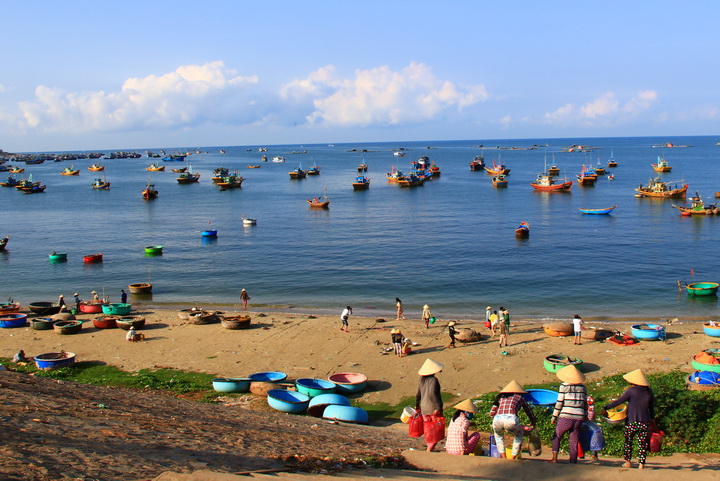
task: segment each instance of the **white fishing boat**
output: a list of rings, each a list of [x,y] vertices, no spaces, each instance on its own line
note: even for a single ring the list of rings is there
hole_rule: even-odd
[[[285,157],[281,156],[275,156],[274,158],[273,156],[272,162],[279,163],[283,163],[286,161]]]

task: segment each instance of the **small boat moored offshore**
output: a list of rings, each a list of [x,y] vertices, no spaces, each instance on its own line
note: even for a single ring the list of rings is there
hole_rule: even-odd
[[[144,200],[149,200],[157,198],[159,194],[157,190],[155,189],[155,185],[153,184],[148,183],[146,187],[142,192],[142,196]]]
[[[217,237],[218,233],[218,231],[214,229],[207,229],[201,231],[201,235],[202,237],[211,238]]]
[[[682,216],[703,215],[720,215],[720,208],[718,208],[716,204],[708,204],[707,206],[697,192],[695,196],[690,198],[691,203],[690,207],[684,206],[680,206],[673,204],[673,207],[679,210]]]
[[[152,256],[161,255],[163,254],[163,246],[161,245],[154,245],[150,246],[146,246],[144,249],[145,254],[148,255]]]
[[[355,180],[352,184],[354,190],[368,190],[370,185],[370,179],[364,175],[359,175],[361,176],[357,176]]]
[[[74,365],[76,357],[76,353],[62,351],[60,352],[53,352],[41,354],[34,357],[34,360],[38,369],[43,370],[50,370]]]
[[[152,284],[148,282],[144,282],[142,283],[137,283],[129,284],[128,287],[131,294],[152,294]]]
[[[163,165],[159,165],[158,163],[154,163],[149,165],[145,169],[152,172],[158,172],[165,171],[165,166]]]
[[[530,229],[530,227],[528,223],[523,221],[515,230],[515,233],[516,237],[521,238],[525,238],[529,237]]]
[[[506,175],[504,174],[498,174],[492,178],[492,182],[494,187],[498,188],[507,187],[508,185],[508,180]]]
[[[651,164],[655,172],[662,173],[666,173],[671,172],[672,168],[668,162],[662,157],[658,156],[657,161],[656,163]]]
[[[640,198],[645,197],[676,198],[685,198],[688,187],[688,184],[684,184],[681,188],[674,184],[671,188],[670,183],[662,182],[658,176],[649,180],[647,186],[640,185],[634,190],[637,192],[635,196]]]
[[[529,184],[537,191],[552,192],[569,192],[574,181],[563,181],[559,179],[557,180],[553,177],[545,173],[540,173],[537,177],[536,181]]]
[[[483,171],[485,168],[484,157],[481,155],[477,155],[469,164],[471,172],[472,171]]]
[[[330,203],[329,199],[326,194],[323,199],[323,197],[317,198],[319,197],[315,197],[312,199],[306,199],[308,204],[309,204],[309,207],[314,208],[320,208],[325,209],[329,207],[329,203]]]
[[[685,288],[687,289],[688,295],[695,296],[707,296],[716,295],[720,284],[712,282],[695,282],[697,283],[686,284]]]
[[[92,254],[83,256],[83,262],[86,264],[98,263],[102,263],[103,261],[103,254],[99,253],[97,254]]]
[[[109,190],[110,188],[111,183],[103,179],[97,178],[99,179],[95,179],[91,185],[91,188],[95,190]]]
[[[53,252],[49,254],[49,261],[52,263],[59,263],[66,262],[67,260],[67,253],[61,253]]]
[[[606,215],[611,213],[617,206],[618,205],[616,205],[609,208],[601,209],[590,209],[578,208],[582,214],[595,215]]]

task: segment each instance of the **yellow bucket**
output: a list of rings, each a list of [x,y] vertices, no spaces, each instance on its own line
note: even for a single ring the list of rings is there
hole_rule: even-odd
[[[509,459],[512,457],[512,447],[506,447],[506,458]],[[522,459],[522,450],[516,455],[515,459]]]
[[[408,423],[411,418],[415,415],[416,411],[411,407],[409,406],[404,408],[402,413],[400,419],[403,423]]]
[[[621,421],[627,418],[627,406],[624,404],[607,410],[608,415],[608,419],[612,421]]]

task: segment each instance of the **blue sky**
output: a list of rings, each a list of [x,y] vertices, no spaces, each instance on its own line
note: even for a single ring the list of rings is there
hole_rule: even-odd
[[[3,3],[0,91],[0,148],[9,151],[41,151],[379,141],[628,136],[717,135],[720,116],[718,2],[615,1],[601,2],[552,1],[254,1],[41,1]]]

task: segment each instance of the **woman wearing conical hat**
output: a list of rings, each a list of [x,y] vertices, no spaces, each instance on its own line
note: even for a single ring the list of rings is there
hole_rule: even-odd
[[[513,434],[514,438],[511,456],[510,459],[514,459],[520,451],[523,438],[523,430],[518,415],[519,410],[522,408],[527,415],[532,426],[536,426],[536,419],[534,413],[522,395],[526,393],[522,386],[513,380],[504,388],[500,392],[496,398],[492,408],[489,414],[494,417],[492,424],[496,445],[501,457],[506,459],[506,454],[504,438],[505,431]]]
[[[564,382],[560,385],[558,398],[553,411],[551,423],[557,425],[552,440],[552,456],[549,462],[556,463],[561,441],[565,434],[569,433],[569,463],[577,463],[578,451],[577,447],[580,431],[583,421],[587,419],[588,408],[587,399],[587,391],[584,384],[585,376],[572,364],[559,369],[556,373],[557,377]]]
[[[622,377],[631,385],[618,399],[606,405],[602,410],[603,415],[607,416],[607,410],[615,407],[627,401],[627,415],[624,433],[625,437],[624,448],[624,467],[631,468],[633,438],[637,435],[638,439],[638,468],[643,470],[649,446],[650,434],[650,427],[654,417],[654,394],[645,375],[642,370],[638,369],[627,373]]]
[[[480,434],[476,432],[468,436],[468,430],[472,417],[478,412],[470,399],[467,399],[454,406],[456,410],[453,416],[447,431],[446,450],[449,454],[458,455],[466,455],[474,452],[480,439]]]
[[[423,307],[421,318],[424,321],[426,329],[430,328],[429,327],[429,323],[432,316],[429,305],[425,304]]]
[[[439,382],[435,375],[443,370],[444,366],[428,357],[418,372],[420,376],[419,384],[416,396],[416,403],[415,410],[421,414],[423,418],[425,433],[429,432],[428,426],[433,424],[435,417],[443,415],[443,402],[441,396],[441,390]],[[427,443],[427,452],[433,451],[437,443],[435,441]]]

